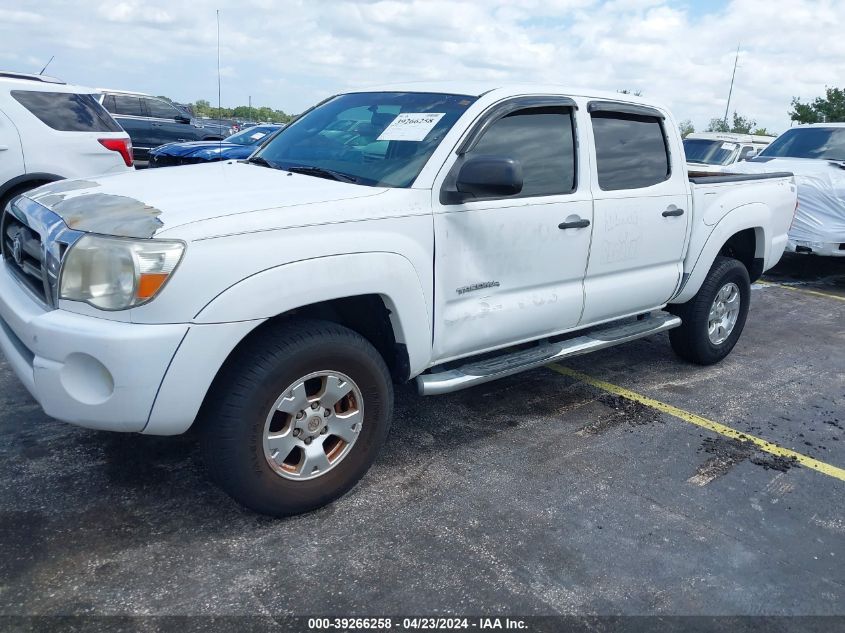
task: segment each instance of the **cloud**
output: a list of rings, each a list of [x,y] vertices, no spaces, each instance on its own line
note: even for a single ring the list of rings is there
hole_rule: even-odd
[[[201,98],[216,101],[216,9],[221,8],[221,52],[224,104],[266,104],[296,113],[324,96],[355,86],[433,79],[474,79],[547,82],[606,90],[637,90],[670,106],[678,119],[692,119],[699,129],[724,112],[735,51],[742,44],[731,107],[771,129],[786,129],[791,97],[813,98],[842,79],[845,62],[845,3],[840,0],[322,0],[318,2],[303,0],[195,0],[189,4],[160,0],[105,2],[100,5],[43,0],[33,10],[0,10],[0,38],[8,61],[56,57],[49,71],[76,83],[137,89],[189,102]]]

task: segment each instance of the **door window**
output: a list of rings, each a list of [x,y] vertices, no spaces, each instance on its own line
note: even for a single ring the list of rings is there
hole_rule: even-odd
[[[155,99],[144,99],[149,112],[149,116],[154,118],[175,119],[180,113],[176,108],[162,101]]]
[[[113,101],[114,113],[120,115],[136,116],[140,117],[144,115],[141,104],[141,100],[139,97],[128,95],[115,95],[112,97]]]
[[[651,186],[667,180],[671,174],[668,150],[661,120],[657,117],[607,112],[596,112],[591,115],[595,142],[598,179],[600,188],[605,191],[642,188]]]
[[[514,158],[521,163],[524,181],[521,193],[514,197],[540,196],[571,193],[575,188],[575,150],[572,109],[564,107],[542,107],[516,111],[494,122],[485,132],[473,149],[464,156],[469,157],[476,155],[493,155]]]

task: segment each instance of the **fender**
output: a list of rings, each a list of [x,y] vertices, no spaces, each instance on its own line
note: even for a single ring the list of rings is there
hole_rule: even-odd
[[[755,257],[763,258],[766,263],[770,262],[771,237],[763,227],[771,225],[771,209],[763,203],[752,203],[736,207],[723,216],[715,225],[700,249],[697,259],[689,267],[689,259],[685,263],[684,282],[676,295],[671,299],[669,303],[685,303],[697,293],[720,250],[731,236],[743,230],[755,229],[756,247]],[[697,246],[694,242],[690,244],[690,252],[694,252]],[[702,222],[699,226],[698,232],[705,226]]]
[[[335,255],[297,261],[268,269],[246,278],[220,293],[195,316],[194,322],[200,324],[263,320],[283,314],[297,308],[329,300],[368,294],[380,295],[389,311],[396,341],[406,345],[409,358],[411,377],[427,368],[430,361],[432,328],[429,305],[417,272],[412,263],[402,255],[389,252],[366,253]]]

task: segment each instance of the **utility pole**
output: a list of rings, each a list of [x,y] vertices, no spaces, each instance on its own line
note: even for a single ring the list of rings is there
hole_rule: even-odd
[[[732,91],[734,83],[740,48],[740,44],[738,44],[736,53],[731,82],[730,85],[728,98],[724,117],[723,121],[725,125],[727,125]]]
[[[248,105],[249,117],[250,121],[254,121],[254,118],[252,113],[251,96],[251,94],[248,98]]]

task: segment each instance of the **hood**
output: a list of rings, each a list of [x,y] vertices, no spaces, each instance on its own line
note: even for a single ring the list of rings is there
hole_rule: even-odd
[[[257,149],[257,145],[245,145],[216,141],[197,141],[193,142],[173,143],[155,148],[149,152],[152,156],[170,156],[184,158],[193,158],[203,160],[222,160],[247,158]]]
[[[159,154],[182,157],[191,156],[210,150],[224,149],[228,150],[232,148],[245,146],[238,145],[224,141],[195,141],[191,142],[170,143],[151,149],[150,154]]]
[[[61,217],[70,228],[82,231],[131,238],[151,238],[166,230],[192,223],[242,213],[361,198],[383,193],[387,189],[345,183],[243,163],[216,162],[170,169],[143,170],[80,180],[66,180],[48,184],[28,192],[26,196],[48,208]]]

